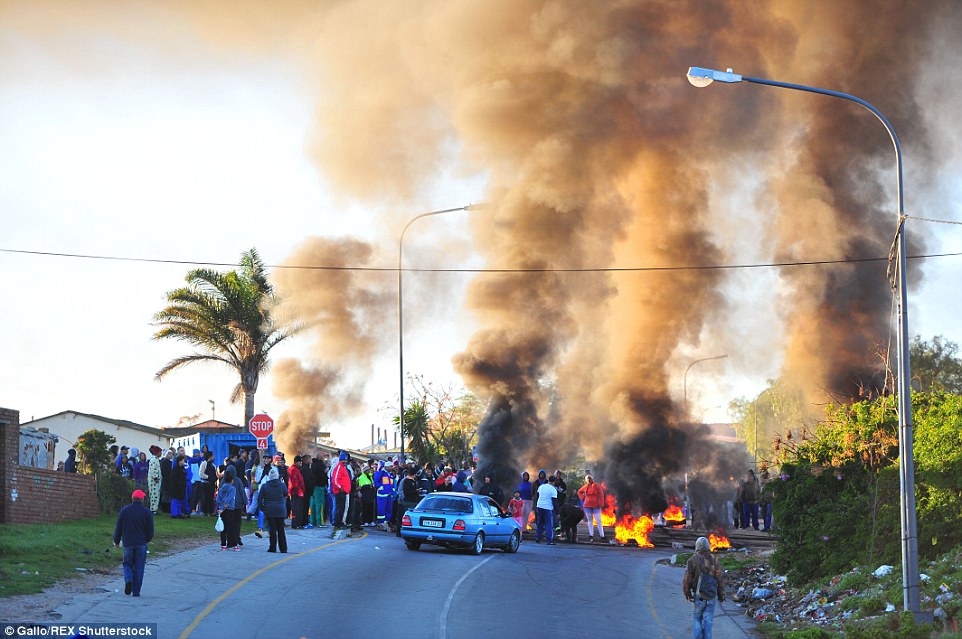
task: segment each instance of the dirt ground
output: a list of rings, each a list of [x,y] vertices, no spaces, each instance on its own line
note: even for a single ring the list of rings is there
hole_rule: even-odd
[[[122,577],[120,564],[114,571],[91,571],[60,581],[40,594],[18,595],[0,599],[0,622],[39,622],[60,620],[51,612],[77,595],[91,593],[106,589],[106,584]],[[155,558],[181,552],[212,543],[210,538],[181,539],[177,548],[170,552],[151,556]]]

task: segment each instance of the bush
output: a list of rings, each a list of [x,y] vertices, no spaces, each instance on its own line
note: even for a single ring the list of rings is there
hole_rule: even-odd
[[[131,494],[136,487],[131,480],[109,471],[103,470],[96,474],[97,499],[102,513],[116,512],[131,502]]]
[[[833,639],[839,636],[837,633],[831,632],[823,628],[815,627],[810,627],[808,628],[790,631],[785,635],[785,639]]]
[[[847,639],[928,639],[933,631],[931,624],[917,624],[911,611],[901,613],[892,613],[884,617],[865,624],[850,624],[845,627],[845,632]]]
[[[857,565],[899,564],[901,558],[898,456],[898,424],[894,397],[882,397],[845,406],[831,406],[826,410],[827,422],[818,426],[810,439],[798,443],[766,489],[772,498],[779,537],[771,566],[801,585],[842,573]],[[934,392],[913,394],[915,437],[916,489],[920,560],[929,560],[962,542],[962,396]]]

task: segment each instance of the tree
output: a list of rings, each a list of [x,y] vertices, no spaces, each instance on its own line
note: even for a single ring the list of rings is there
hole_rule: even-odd
[[[910,363],[914,390],[929,391],[944,391],[957,394],[962,393],[962,359],[958,358],[959,347],[957,343],[945,339],[941,336],[935,336],[931,342],[923,341],[920,336],[915,336],[910,346]]]
[[[405,408],[405,422],[403,432],[408,448],[411,457],[422,462],[433,457],[431,443],[429,438],[428,427],[429,418],[423,403],[419,400],[415,400]],[[393,421],[396,426],[399,422],[399,416],[394,416]]]
[[[446,457],[458,461],[470,459],[472,446],[475,441],[477,426],[483,416],[484,407],[473,394],[461,392],[451,386],[437,386],[430,382],[425,382],[422,376],[412,376],[408,379],[413,387],[412,396],[417,397],[405,410],[405,441],[413,456],[422,462]],[[391,420],[396,426],[399,421],[396,414]]]
[[[95,429],[91,429],[81,434],[77,439],[76,447],[79,457],[79,472],[86,474],[95,475],[102,471],[107,469],[110,459],[109,446],[117,441],[113,436]]]
[[[859,564],[898,563],[900,548],[900,488],[898,468],[898,420],[895,397],[882,397],[846,405],[833,405],[826,408],[826,421],[819,424],[809,438],[790,449],[778,473],[765,487],[771,496],[778,540],[772,560],[774,568],[799,584],[836,574]],[[930,560],[962,543],[962,396],[939,392],[913,394],[915,445],[917,518],[920,560]]]
[[[733,426],[739,439],[745,442],[750,453],[754,453],[757,440],[759,460],[773,462],[776,456],[772,443],[777,437],[788,436],[791,432],[805,429],[807,425],[815,421],[815,415],[811,406],[806,406],[803,394],[797,386],[780,379],[768,380],[768,386],[758,394],[754,400],[739,398],[729,403],[729,410],[734,422]]]
[[[252,248],[241,256],[239,269],[223,273],[208,269],[192,269],[186,276],[187,286],[166,293],[168,306],[154,316],[155,325],[161,327],[152,339],[174,339],[188,342],[202,351],[183,356],[170,361],[155,374],[158,381],[170,372],[190,363],[208,361],[224,363],[241,377],[230,398],[233,403],[244,397],[244,425],[248,424],[254,413],[254,400],[260,377],[269,367],[268,354],[274,347],[297,332],[298,326],[276,326],[272,311],[276,303],[273,286],[268,282],[265,268],[256,250]]]

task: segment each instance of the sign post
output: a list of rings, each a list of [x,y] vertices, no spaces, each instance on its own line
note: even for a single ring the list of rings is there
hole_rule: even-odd
[[[257,413],[251,419],[249,425],[249,431],[257,440],[257,450],[268,450],[268,437],[272,434],[274,427],[274,420],[265,413]]]

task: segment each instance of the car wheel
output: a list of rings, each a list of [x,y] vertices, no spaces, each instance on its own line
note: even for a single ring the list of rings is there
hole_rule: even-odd
[[[419,550],[421,546],[421,542],[415,541],[405,541],[406,547],[410,550],[415,551]]]
[[[520,534],[518,531],[514,531],[511,536],[508,543],[504,548],[504,552],[509,553],[516,553],[520,546],[521,541],[520,538]]]
[[[470,550],[472,555],[479,555],[482,553],[484,546],[484,536],[483,532],[479,532],[476,537],[472,546]]]

